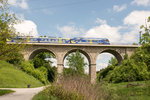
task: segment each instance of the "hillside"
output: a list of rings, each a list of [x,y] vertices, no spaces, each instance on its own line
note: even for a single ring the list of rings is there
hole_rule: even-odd
[[[26,88],[29,83],[31,86],[32,87],[38,87],[43,85],[40,81],[36,79],[32,76],[29,75],[22,71],[18,68],[4,61],[1,61],[0,59],[0,88]]]

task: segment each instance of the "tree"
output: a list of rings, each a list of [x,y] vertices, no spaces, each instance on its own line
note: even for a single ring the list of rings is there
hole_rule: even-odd
[[[52,65],[53,62],[52,62],[48,59],[56,57],[52,54],[48,52],[42,52],[38,54],[32,59],[32,60],[34,67],[35,69],[36,67],[36,69],[45,67],[47,70],[47,76],[49,81],[52,82],[55,80],[57,70],[55,66],[54,68]]]
[[[143,29],[143,31],[140,31],[140,44],[150,43],[150,24],[148,27],[148,23],[150,23],[150,18],[149,16],[144,27],[144,25],[141,25],[140,29]]]
[[[97,75],[97,80],[100,81],[106,77],[118,64],[118,62],[116,58],[112,57],[111,58],[108,63],[108,66],[105,68],[100,70]]]
[[[81,75],[84,74],[84,66],[88,64],[84,62],[84,58],[79,51],[75,51],[77,52],[70,54],[72,55],[68,55],[67,59],[66,57],[68,65],[70,68],[68,69],[73,70],[69,72],[73,72],[73,73]]]
[[[108,63],[108,66],[113,65],[117,65],[118,63],[117,59],[113,57],[112,56]]]
[[[16,19],[15,14],[9,13],[7,0],[0,0],[0,49],[1,47],[0,52],[0,59],[9,61],[10,60],[14,59],[16,58],[14,53],[16,53],[16,54],[21,52],[21,51],[24,46],[25,45],[17,44],[19,43],[12,44],[8,44],[6,40],[8,39],[12,39],[12,38],[16,37],[16,32],[14,26],[13,28],[14,24],[16,24],[18,22],[17,17]]]

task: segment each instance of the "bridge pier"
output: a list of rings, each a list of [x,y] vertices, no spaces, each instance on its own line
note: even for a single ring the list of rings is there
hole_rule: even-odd
[[[63,72],[63,64],[57,64],[57,70],[58,74],[64,73]]]
[[[89,72],[90,78],[91,85],[92,84],[96,83],[96,64],[90,64],[89,68],[90,68]]]

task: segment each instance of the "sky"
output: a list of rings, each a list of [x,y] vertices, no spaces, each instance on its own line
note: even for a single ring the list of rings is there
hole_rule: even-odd
[[[14,26],[18,32],[25,35],[32,36],[47,36],[68,38],[77,37],[91,37],[108,38],[111,44],[127,44],[138,43],[139,39],[139,35],[140,27],[141,25],[145,25],[146,20],[150,14],[150,0],[8,0],[9,5],[11,12],[14,12],[19,19],[22,20],[22,23],[19,23]]]

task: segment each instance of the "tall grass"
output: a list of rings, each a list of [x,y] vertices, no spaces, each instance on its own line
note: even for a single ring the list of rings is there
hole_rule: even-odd
[[[65,93],[63,93],[65,90],[66,96],[68,96],[67,92],[68,93],[72,92],[76,95],[82,95],[78,97],[79,96],[73,96],[78,98],[74,98],[71,100],[108,100],[112,99],[111,100],[115,99],[115,96],[112,95],[111,91],[110,91],[101,84],[102,85],[98,84],[91,84],[90,81],[89,77],[85,76],[77,76],[73,75],[75,76],[64,76],[60,78],[59,79],[56,83],[53,84],[56,86],[57,86],[62,89],[62,91],[58,94],[60,95]],[[58,89],[55,88],[56,93],[58,92]],[[51,93],[55,92],[50,90],[51,92]],[[54,95],[56,96],[55,93]],[[70,100],[72,99],[67,99]],[[60,91],[60,89],[59,90]]]

